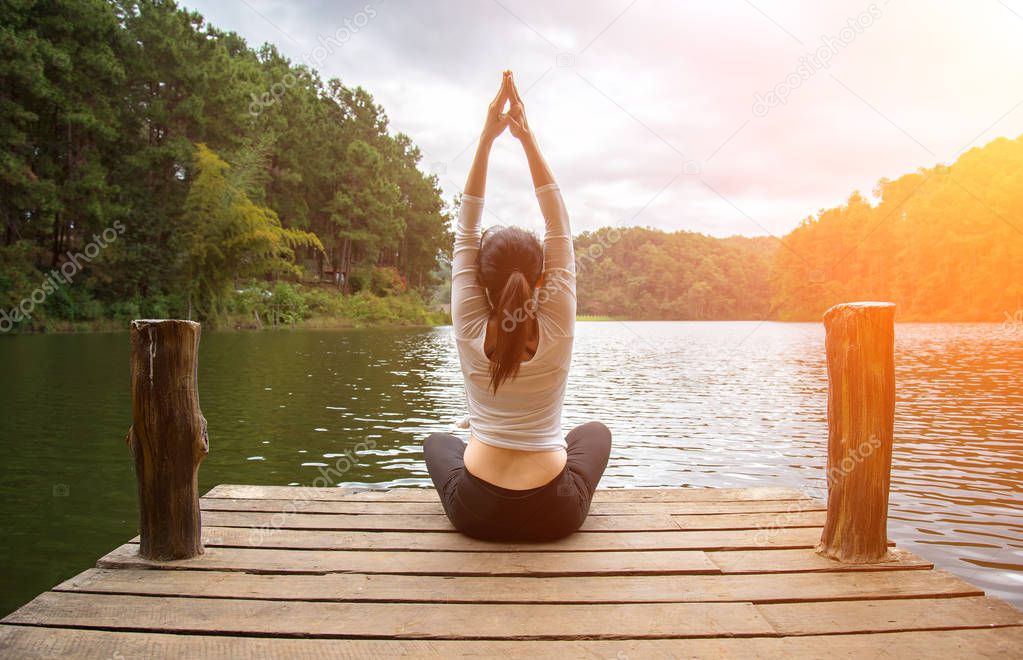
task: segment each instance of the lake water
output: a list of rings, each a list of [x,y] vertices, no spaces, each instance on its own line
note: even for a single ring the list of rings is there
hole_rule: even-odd
[[[564,418],[565,428],[598,418],[614,432],[612,456],[601,486],[797,486],[823,499],[826,449],[826,369],[821,325],[747,322],[580,322]],[[221,483],[313,485],[325,471],[335,483],[385,487],[429,484],[420,447],[428,432],[451,429],[464,414],[464,395],[449,327],[426,329],[206,333],[200,344],[200,399],[209,427],[211,453],[200,469],[201,492]],[[897,407],[889,534],[898,542],[999,597],[1023,605],[1023,329],[995,324],[899,324],[896,329]],[[124,437],[130,422],[127,334],[0,337],[0,444],[2,613],[84,569],[137,532],[135,485]],[[351,467],[345,453],[359,457]]]

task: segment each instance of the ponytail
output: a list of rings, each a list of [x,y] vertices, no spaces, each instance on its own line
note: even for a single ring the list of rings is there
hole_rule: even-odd
[[[528,340],[530,329],[527,319],[532,318],[535,311],[533,307],[531,286],[524,273],[516,269],[507,277],[495,309],[498,322],[498,329],[494,351],[490,358],[490,385],[494,393],[503,382],[517,375]]]

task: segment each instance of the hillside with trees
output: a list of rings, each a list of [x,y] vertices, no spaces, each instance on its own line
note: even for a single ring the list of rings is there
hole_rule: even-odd
[[[435,178],[419,171],[420,151],[405,134],[391,134],[384,111],[366,90],[346,86],[339,80],[322,81],[314,70],[286,59],[270,44],[253,50],[237,34],[212,27],[199,15],[162,0],[16,0],[0,4],[0,213],[3,223],[0,257],[0,306],[9,311],[42,287],[48,295],[21,327],[47,327],[64,322],[155,316],[189,316],[216,323],[231,311],[250,316],[257,309],[237,309],[237,291],[257,286],[269,297],[280,282],[323,280],[339,284],[343,294],[370,293],[416,297],[432,284],[439,253],[450,250],[449,219]],[[75,259],[73,278],[45,277]],[[95,243],[105,230],[115,240]]]
[[[579,314],[653,320],[764,319],[770,312],[769,274],[777,240],[768,237],[719,239],[687,231],[669,233],[642,227],[608,228],[579,235],[575,241],[578,276],[577,294]]]
[[[883,300],[896,302],[899,321],[1000,321],[1023,307],[1023,136],[1012,140],[1001,137],[983,147],[970,149],[952,164],[920,169],[895,180],[880,180],[871,199],[854,192],[844,205],[819,212],[783,238],[783,246],[777,250],[771,285],[775,313],[780,320],[817,320],[830,305],[849,300]]]

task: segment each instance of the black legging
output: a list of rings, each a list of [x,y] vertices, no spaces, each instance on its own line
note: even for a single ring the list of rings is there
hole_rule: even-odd
[[[465,469],[463,459],[465,444],[456,436],[445,433],[433,433],[424,442],[425,459],[430,476],[438,492],[446,514],[456,529],[469,536],[489,540],[516,541],[534,541],[553,540],[571,534],[582,525],[588,513],[591,499],[608,461],[611,444],[611,432],[601,422],[591,422],[577,427],[567,435],[567,462],[562,472],[545,485],[525,490],[506,489],[486,482]]]

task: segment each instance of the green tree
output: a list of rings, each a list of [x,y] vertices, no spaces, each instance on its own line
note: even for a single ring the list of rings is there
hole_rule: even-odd
[[[817,320],[830,305],[851,300],[879,299],[896,301],[899,320],[998,321],[1023,306],[1023,136],[1013,140],[1002,138],[964,153],[954,164],[921,169],[893,180],[882,179],[874,190],[873,203],[855,192],[843,206],[824,210],[806,220],[782,240],[786,248],[778,251],[772,272],[773,300],[781,319]]]
[[[384,164],[378,151],[362,140],[356,140],[349,145],[345,156],[343,173],[338,181],[337,190],[325,209],[334,228],[333,242],[328,244],[332,260],[344,274],[346,289],[350,282],[353,267],[362,264],[375,264],[388,261],[389,254],[393,253],[405,228],[403,219],[399,213],[400,189],[384,176]]]
[[[195,157],[195,174],[185,202],[178,249],[183,256],[184,285],[188,291],[189,311],[194,307],[201,318],[215,322],[222,314],[225,302],[236,280],[295,271],[294,252],[295,247],[312,247],[323,249],[319,239],[312,233],[282,227],[276,214],[270,209],[256,205],[241,188],[231,183],[227,175],[230,166],[204,144],[198,144]]]

